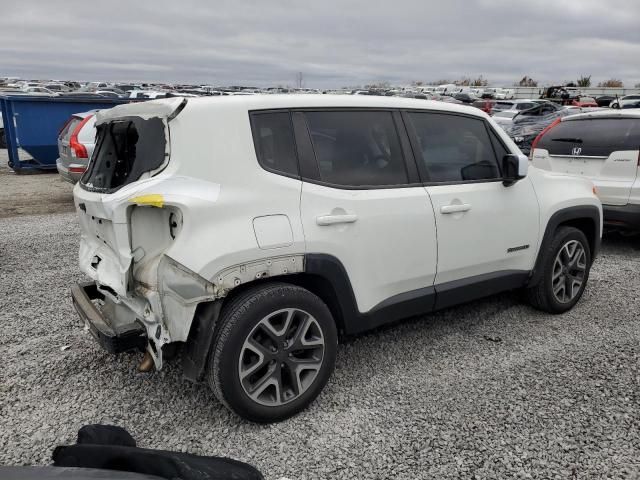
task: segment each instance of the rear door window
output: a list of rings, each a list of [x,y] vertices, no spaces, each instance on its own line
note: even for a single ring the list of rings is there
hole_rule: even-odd
[[[321,181],[336,185],[358,187],[403,185],[408,183],[408,175],[397,129],[391,111],[315,111],[304,113],[311,138]]]
[[[68,142],[70,137],[72,133],[75,129],[77,125],[83,120],[77,117],[73,117],[65,126],[58,137],[64,142]]]
[[[578,154],[584,156],[603,156],[607,157],[616,151],[638,150],[640,146],[640,119],[632,119],[588,119],[563,121],[547,132],[539,141],[537,148],[548,150],[551,155],[573,155]]]
[[[166,150],[166,144],[165,125],[162,119],[155,117],[146,120],[139,117],[127,117],[102,124],[97,127],[97,144],[88,169],[82,179],[82,183],[87,189],[102,192],[112,192],[123,186],[136,181],[145,173],[158,169],[162,166],[167,155]]]
[[[501,178],[499,165],[490,136],[483,120],[459,115],[410,112],[408,116],[411,122],[417,138],[423,170],[429,182],[457,182],[487,180],[496,180]],[[496,145],[500,144],[496,138]]]
[[[289,112],[276,112],[254,113],[250,116],[254,143],[259,164],[267,170],[290,176],[298,177],[298,162],[292,125]]]

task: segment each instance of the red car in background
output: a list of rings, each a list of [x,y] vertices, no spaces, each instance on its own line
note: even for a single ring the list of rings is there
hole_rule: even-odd
[[[599,106],[596,101],[593,97],[583,96],[578,96],[574,98],[573,98],[570,104],[570,105],[574,106],[583,107],[597,107]]]

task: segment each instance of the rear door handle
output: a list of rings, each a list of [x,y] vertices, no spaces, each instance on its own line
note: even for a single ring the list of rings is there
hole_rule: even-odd
[[[440,210],[442,214],[449,214],[468,211],[472,208],[470,204],[450,204],[452,205],[448,205],[442,206]]]
[[[357,219],[357,215],[353,214],[344,214],[340,215],[328,215],[320,216],[316,217],[316,221],[317,225],[322,226],[326,226],[338,224],[349,223],[354,223]]]

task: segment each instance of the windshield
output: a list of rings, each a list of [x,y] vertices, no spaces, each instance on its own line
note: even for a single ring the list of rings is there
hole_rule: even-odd
[[[59,135],[59,139],[63,141],[68,141],[71,134],[75,129],[78,124],[83,120],[77,117],[73,117],[64,127],[61,131]]]
[[[164,162],[166,155],[166,145],[165,126],[163,120],[157,117],[146,120],[139,117],[129,117],[102,124],[97,127],[97,141],[96,148],[88,169],[82,179],[83,186],[87,189],[97,191],[111,192],[123,186],[139,179],[142,174],[159,168]]]

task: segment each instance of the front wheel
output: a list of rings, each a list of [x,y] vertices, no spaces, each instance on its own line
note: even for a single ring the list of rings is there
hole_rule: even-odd
[[[262,423],[280,421],[292,416],[308,406],[317,396],[326,384],[334,368],[337,346],[337,330],[329,309],[316,295],[301,287],[280,283],[272,283],[251,288],[230,301],[222,310],[208,366],[208,382],[219,400],[238,415],[248,420]]]
[[[553,239],[546,249],[542,253],[542,278],[538,284],[526,290],[529,303],[536,308],[551,313],[562,313],[572,308],[580,299],[584,291],[589,276],[591,264],[591,253],[589,244],[583,232],[574,227],[562,226],[555,233]]]

